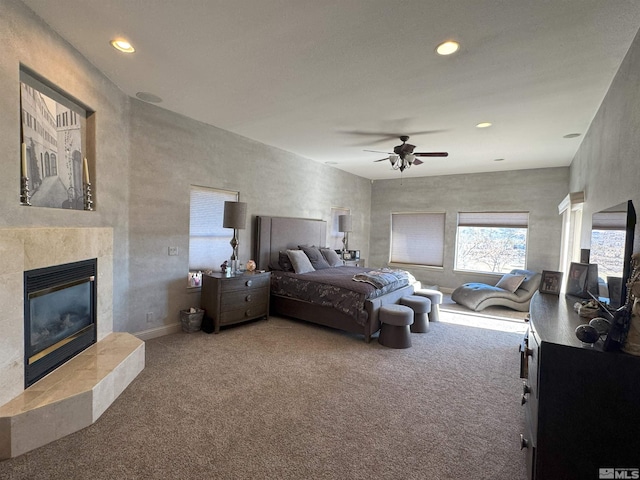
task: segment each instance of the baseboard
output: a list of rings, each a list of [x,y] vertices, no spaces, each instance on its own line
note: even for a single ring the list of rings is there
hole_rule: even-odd
[[[444,287],[440,287],[439,290],[444,293],[450,294],[451,293],[455,290],[454,288]]]
[[[144,341],[163,336],[175,333],[181,332],[181,323],[178,323],[167,325],[138,332],[133,334],[138,338]]]

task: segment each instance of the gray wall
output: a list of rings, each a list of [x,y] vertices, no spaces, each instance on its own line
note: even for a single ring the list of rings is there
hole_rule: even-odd
[[[636,211],[640,213],[640,36],[636,36],[632,45],[598,111],[571,165],[570,174],[571,191],[584,190],[586,195],[584,210],[581,247],[590,248],[590,230],[592,213],[628,200],[633,200]],[[640,237],[638,228],[636,228],[634,251],[639,251]]]
[[[54,226],[61,227],[104,226],[114,228],[114,330],[137,332],[179,323],[179,310],[199,303],[198,294],[187,291],[189,194],[190,184],[239,190],[242,200],[248,202],[249,215],[299,216],[329,219],[331,205],[352,208],[355,230],[350,240],[367,254],[368,250],[371,184],[367,180],[186,118],[130,98],[125,95],[18,0],[0,0],[0,43],[3,47],[0,57],[0,158],[3,173],[0,177],[0,226]],[[96,148],[94,188],[95,212],[19,206],[20,147],[19,69],[21,62],[70,95],[77,98],[96,111]],[[250,257],[252,229],[240,233],[240,256],[245,260]],[[168,256],[168,246],[179,246],[179,256]],[[146,322],[147,312],[153,312],[153,322]]]
[[[390,243],[390,213],[420,211],[446,212],[444,265],[442,269],[423,267],[408,267],[414,276],[424,284],[452,288],[469,281],[496,282],[501,275],[481,275],[453,271],[458,211],[530,211],[527,256],[527,268],[537,271],[558,269],[561,237],[561,218],[556,207],[568,193],[569,170],[565,167],[462,175],[456,175],[377,181],[373,184],[370,253],[370,265],[386,265],[389,259]]]

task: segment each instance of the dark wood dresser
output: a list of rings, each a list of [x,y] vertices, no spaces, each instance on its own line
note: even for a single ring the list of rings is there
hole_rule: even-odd
[[[215,333],[219,333],[220,327],[263,317],[267,318],[269,310],[270,284],[270,272],[262,272],[258,273],[248,273],[227,277],[221,273],[204,274],[201,290],[201,306],[205,311],[205,315],[212,319]]]
[[[592,346],[583,345],[575,335],[575,328],[589,321],[577,315],[572,308],[576,298],[536,293],[531,302],[530,328],[521,345],[521,375],[524,379],[522,401],[526,422],[525,432],[521,436],[521,447],[527,451],[528,478],[539,480],[582,480],[606,478],[640,478],[636,473],[640,467],[640,358],[620,352],[603,352],[601,340]]]

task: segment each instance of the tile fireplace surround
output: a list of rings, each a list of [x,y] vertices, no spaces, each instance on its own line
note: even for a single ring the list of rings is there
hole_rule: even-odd
[[[113,333],[113,234],[111,228],[0,228],[0,306],[0,378],[0,460],[17,456],[83,428],[95,422],[144,367],[144,342],[127,333]],[[97,338],[98,342],[28,388],[24,390],[24,294],[23,271],[84,260],[97,257],[98,268],[97,285]]]

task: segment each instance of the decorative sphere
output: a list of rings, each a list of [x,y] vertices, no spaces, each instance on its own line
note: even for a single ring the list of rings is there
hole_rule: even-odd
[[[611,327],[610,321],[605,318],[601,317],[594,317],[588,324],[592,326],[598,331],[599,335],[607,335]]]
[[[590,343],[592,344],[598,341],[600,335],[598,331],[594,326],[588,324],[584,324],[576,327],[575,333],[578,339],[584,343]]]
[[[246,265],[246,270],[250,272],[253,272],[256,268],[256,264],[253,260],[249,260]]]

